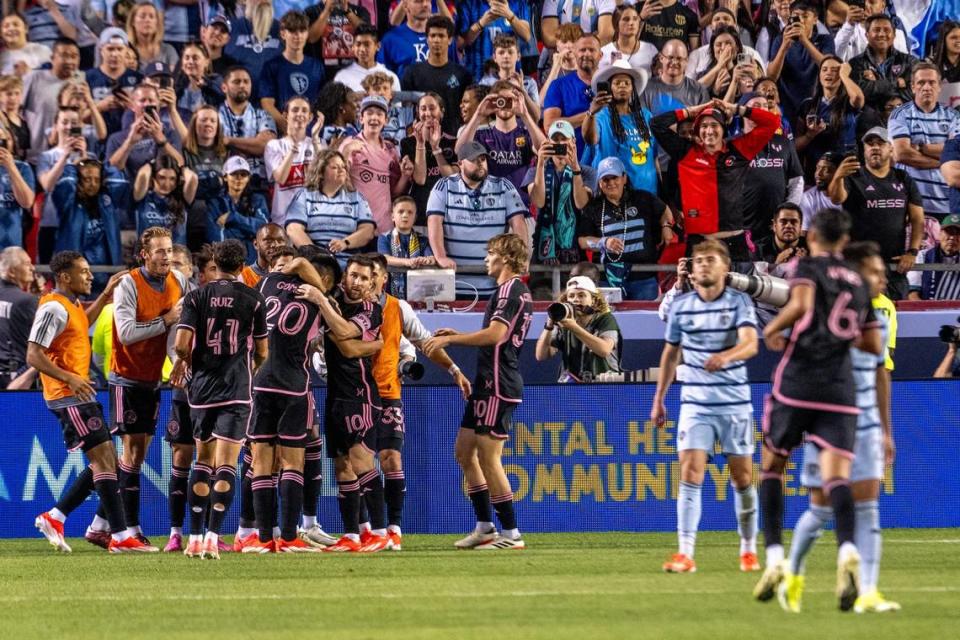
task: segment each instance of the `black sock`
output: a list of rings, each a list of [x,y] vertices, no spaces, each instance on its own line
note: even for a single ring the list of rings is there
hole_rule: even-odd
[[[834,512],[837,546],[847,542],[853,543],[855,527],[855,506],[849,480],[842,478],[834,478],[824,483],[824,491],[828,492],[831,505]]]
[[[495,509],[503,530],[517,529],[517,525],[513,502],[513,495],[511,491],[497,496],[491,496],[490,501]]]
[[[303,515],[316,517],[317,513],[318,501],[322,486],[322,453],[319,445],[307,447],[305,451],[304,469],[303,474],[304,478],[303,501],[302,511]]]
[[[260,541],[265,543],[272,540],[272,515],[275,510],[274,504],[276,491],[271,476],[253,476],[251,483],[251,487],[256,520],[258,527]]]
[[[188,497],[190,508],[190,535],[202,535],[204,531],[204,525],[206,517],[206,510],[210,500],[209,487],[209,482],[212,471],[211,467],[199,463],[195,463],[189,479],[189,486]],[[198,485],[204,485],[208,486],[208,492],[204,495],[197,494],[194,488]]]
[[[253,476],[252,463],[252,455],[248,447],[243,447],[241,451],[240,480],[241,501],[239,519],[239,526],[247,528],[256,528],[256,521],[251,484]]]
[[[182,528],[184,521],[184,511],[187,500],[189,473],[190,475],[190,467],[185,468],[173,466],[171,470],[171,475],[168,484],[168,508],[171,527],[175,527]]]
[[[140,504],[140,467],[134,467],[126,465],[123,461],[119,461],[119,467],[118,480],[120,485],[124,509],[126,523],[128,527],[139,526]]]
[[[208,530],[220,535],[222,524],[233,501],[236,483],[236,469],[228,465],[221,465],[217,470],[211,493],[211,512]],[[219,490],[216,485],[227,483],[227,489]]]
[[[279,473],[273,473],[271,476],[273,487],[273,497],[271,517],[270,525],[271,529],[271,536],[274,529],[276,529],[279,525],[279,510],[280,506],[279,495],[279,480],[280,476]]]
[[[401,526],[403,509],[405,494],[405,479],[403,470],[395,472],[389,472],[385,474],[384,489],[384,493],[387,509],[389,525]]]
[[[361,476],[359,480],[361,491],[364,497],[364,503],[368,512],[372,529],[378,530],[386,528],[384,493],[384,487],[382,478],[378,469],[374,468]]]
[[[468,487],[468,496],[472,503],[475,513],[478,522],[492,522],[493,518],[490,503],[490,494],[486,484]]]
[[[94,489],[94,475],[91,468],[87,466],[80,473],[76,479],[61,496],[54,507],[65,515],[69,515],[84,502]]]
[[[359,513],[361,498],[360,487],[357,479],[346,481],[338,481],[338,503],[344,528],[344,534],[359,534]]]
[[[101,500],[98,506],[96,513],[97,516],[104,519],[108,519],[107,514],[106,508]],[[119,491],[119,482],[118,484],[118,493]]]
[[[301,472],[290,469],[284,469],[281,475],[280,486],[281,508],[281,518],[280,523],[282,540],[293,541],[296,537],[298,524],[303,502],[304,478]]]
[[[106,518],[110,524],[111,533],[119,533],[125,530],[126,526],[121,498],[119,492],[119,486],[116,473],[97,473],[93,475],[94,485],[105,513]]]
[[[784,509],[783,492],[783,475],[771,472],[763,472],[760,487],[760,500],[764,534],[765,546],[782,545],[783,513]]]

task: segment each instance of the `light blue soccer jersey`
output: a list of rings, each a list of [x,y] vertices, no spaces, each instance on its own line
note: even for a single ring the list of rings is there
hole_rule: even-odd
[[[696,291],[677,297],[669,310],[665,338],[668,343],[681,346],[682,361],[677,376],[682,382],[681,402],[685,411],[692,414],[733,414],[752,413],[751,397],[746,364],[742,361],[731,363],[718,372],[708,372],[703,366],[711,356],[735,346],[738,340],[738,329],[745,326],[757,327],[757,320],[752,300],[744,294],[727,287],[717,299],[709,302],[703,300]]]
[[[856,388],[856,401],[860,412],[857,423],[858,432],[881,427],[878,405],[876,382],[878,367],[884,366],[888,354],[889,342],[889,321],[885,313],[876,313],[877,319],[880,323],[881,327],[883,350],[880,355],[871,354],[855,348],[851,348],[851,360]]]

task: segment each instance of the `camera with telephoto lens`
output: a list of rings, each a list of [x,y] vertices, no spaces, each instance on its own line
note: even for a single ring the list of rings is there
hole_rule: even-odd
[[[939,333],[939,339],[944,343],[956,345],[960,345],[960,326],[946,325],[941,325]],[[958,317],[958,322],[960,322],[960,317]]]
[[[547,314],[552,323],[558,323],[569,318],[574,318],[575,314],[575,306],[566,302],[557,302],[550,305],[547,310]]]
[[[421,363],[414,361],[403,361],[399,363],[398,370],[401,377],[414,381],[420,380],[423,376],[425,372],[425,368]]]

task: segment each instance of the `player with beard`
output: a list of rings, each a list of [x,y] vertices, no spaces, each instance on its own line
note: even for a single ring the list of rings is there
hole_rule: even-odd
[[[246,265],[241,274],[242,281],[250,287],[256,287],[259,283],[269,272],[277,251],[281,248],[286,246],[287,242],[286,234],[281,226],[274,223],[267,223],[258,230],[253,243],[257,256],[256,261],[251,265]]]

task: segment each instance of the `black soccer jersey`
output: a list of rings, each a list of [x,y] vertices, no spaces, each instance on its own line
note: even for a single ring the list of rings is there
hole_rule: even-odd
[[[507,325],[508,330],[502,341],[495,345],[479,348],[477,373],[474,385],[475,393],[479,395],[492,395],[509,402],[520,402],[522,398],[523,382],[519,367],[519,355],[533,315],[532,297],[528,288],[517,276],[499,286],[488,302],[483,325],[485,329],[494,321],[501,322]]]
[[[327,368],[328,402],[335,400],[363,403],[380,406],[380,399],[373,373],[372,357],[350,358],[343,355],[327,331],[324,336],[324,346]],[[372,341],[378,339],[382,322],[382,310],[379,304],[366,301],[351,303],[346,300],[342,289],[338,287],[333,294],[342,316],[357,326],[361,331],[361,340]]]
[[[201,408],[233,404],[249,404],[251,400],[251,356],[254,338],[267,338],[264,298],[259,292],[236,280],[218,280],[187,294],[178,327],[190,328],[194,334],[191,365],[192,375],[189,386],[189,403],[192,408]]]
[[[879,326],[873,311],[868,287],[859,274],[839,257],[819,256],[798,260],[790,285],[807,284],[815,289],[814,307],[794,325],[788,345],[774,375],[773,395],[784,404],[805,408],[856,413],[856,393],[849,350],[853,342],[865,329]]]
[[[289,394],[304,395],[309,389],[308,357],[308,345],[318,331],[319,310],[312,302],[296,299],[297,291],[302,282],[297,276],[273,272],[263,278],[257,287],[265,299],[269,350],[268,358],[258,372],[254,384],[254,389]]]

